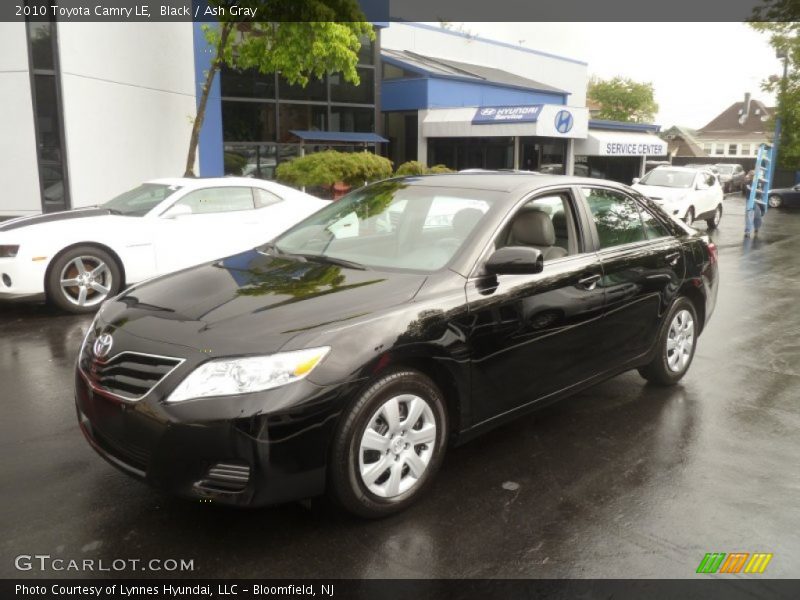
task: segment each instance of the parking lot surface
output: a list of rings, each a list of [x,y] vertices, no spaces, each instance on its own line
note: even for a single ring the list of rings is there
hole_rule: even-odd
[[[691,577],[706,552],[767,552],[775,554],[763,577],[797,577],[800,546],[800,478],[797,467],[800,445],[800,212],[770,211],[758,239],[743,240],[743,200],[730,195],[720,230],[712,234],[720,250],[721,286],[716,312],[701,338],[692,368],[680,385],[667,389],[649,386],[633,371],[449,451],[431,493],[405,513],[377,522],[358,521],[326,506],[294,504],[258,510],[235,510],[166,497],[112,468],[91,450],[78,430],[72,394],[72,368],[90,317],[66,316],[44,306],[0,305],[0,477],[4,490],[0,523],[0,577],[44,576],[36,571],[17,572],[13,559],[20,554],[46,554],[67,559],[193,559],[193,572],[121,571],[119,575],[217,577],[532,577]],[[104,576],[109,573],[47,572],[66,577]]]

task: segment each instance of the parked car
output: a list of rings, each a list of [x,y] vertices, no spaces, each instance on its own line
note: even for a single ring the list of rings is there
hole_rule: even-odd
[[[175,271],[219,257],[236,253],[263,243],[329,203],[273,182],[239,178],[218,178],[200,179],[178,178],[149,181],[96,207],[11,219],[0,224],[0,299],[29,299],[46,298],[64,310],[77,313],[94,311],[106,299],[117,294],[127,285],[158,275]]]
[[[722,186],[725,193],[740,191],[744,188],[746,174],[741,165],[737,164],[716,164],[717,176]]]
[[[697,220],[705,220],[709,229],[718,228],[723,212],[723,191],[717,179],[712,172],[706,169],[701,170],[687,167],[658,167],[639,179],[634,179],[633,188],[652,199],[671,215],[682,219],[689,227]]]
[[[771,189],[768,195],[768,203],[771,208],[788,207],[800,207],[800,183],[790,188],[777,188]]]
[[[716,175],[718,174],[718,169],[716,165],[711,164],[693,163],[689,163],[691,164],[682,165],[686,168],[705,170],[709,170]]]
[[[328,494],[345,508],[364,517],[381,517],[405,508],[429,487],[449,446],[631,368],[660,386],[677,383],[689,369],[698,339],[714,309],[718,286],[716,249],[706,236],[669,217],[659,206],[629,188],[612,182],[571,177],[504,173],[472,173],[391,179],[355,190],[259,248],[139,284],[102,305],[81,346],[75,380],[78,419],[88,443],[115,467],[156,487],[184,497],[237,506],[257,506]]]

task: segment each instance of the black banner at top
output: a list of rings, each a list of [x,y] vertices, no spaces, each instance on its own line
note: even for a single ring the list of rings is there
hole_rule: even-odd
[[[751,20],[800,21],[800,3],[795,0],[606,0],[274,0],[3,0],[0,4],[0,21],[55,20],[62,22],[148,22],[191,21],[212,22],[222,19],[241,21],[336,21],[365,20],[377,23],[388,23],[392,21],[451,22],[610,22],[614,21],[633,22],[738,22]]]

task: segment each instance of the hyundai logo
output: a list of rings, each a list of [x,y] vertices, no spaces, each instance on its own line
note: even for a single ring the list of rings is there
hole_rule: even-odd
[[[572,129],[574,121],[572,114],[566,110],[561,110],[556,114],[555,121],[555,127],[558,132],[562,134],[566,134]]]
[[[483,116],[491,116],[495,114],[497,109],[493,108],[484,108],[480,110],[480,114]]]
[[[113,344],[113,337],[107,333],[98,337],[95,341],[93,347],[93,351],[96,358],[105,358],[109,353]]]

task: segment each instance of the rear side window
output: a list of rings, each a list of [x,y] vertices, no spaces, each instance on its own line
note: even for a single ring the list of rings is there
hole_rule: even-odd
[[[617,191],[599,188],[583,188],[583,192],[587,199],[598,234],[601,248],[607,248],[647,240],[647,235],[640,216],[638,204],[631,198]]]
[[[648,239],[656,239],[670,235],[666,227],[651,213],[647,209],[642,207],[640,210],[642,220]]]
[[[223,213],[254,209],[254,205],[252,189],[248,187],[213,187],[190,192],[175,204],[189,207],[194,214]]]
[[[255,208],[263,208],[281,202],[283,199],[279,196],[269,191],[259,188],[253,188],[253,192],[255,201]]]

